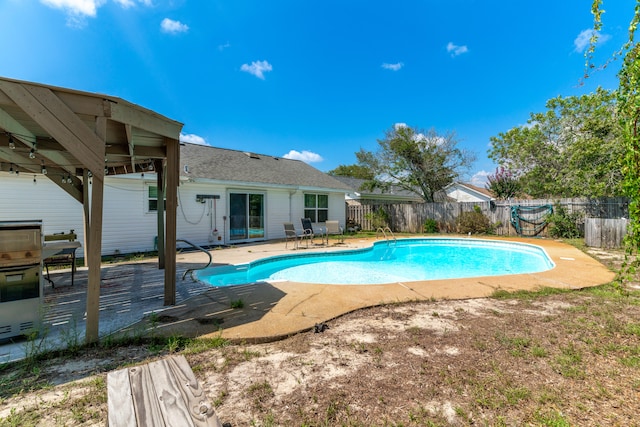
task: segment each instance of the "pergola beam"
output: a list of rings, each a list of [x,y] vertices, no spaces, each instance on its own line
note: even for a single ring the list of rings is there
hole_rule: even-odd
[[[85,163],[95,176],[102,176],[104,167],[104,142],[99,139],[96,134],[84,124],[73,111],[68,108],[50,89],[43,87],[16,83],[0,80],[0,89],[4,92],[24,111],[34,120],[38,122],[42,127],[68,151]]]
[[[105,115],[111,119],[121,123],[128,124],[137,128],[144,130],[169,138],[175,138],[176,135],[179,135],[182,125],[176,122],[169,122],[151,112],[145,113],[141,111],[122,104],[105,100]]]

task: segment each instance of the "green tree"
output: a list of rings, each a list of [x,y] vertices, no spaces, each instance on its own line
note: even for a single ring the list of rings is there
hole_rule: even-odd
[[[635,40],[635,35],[640,19],[640,1],[636,1],[634,13],[629,26],[629,34],[627,42],[614,55],[612,59],[622,56],[624,58],[618,75],[619,79],[617,113],[617,117],[622,128],[622,136],[623,156],[622,160],[623,188],[624,194],[630,198],[629,213],[629,221],[625,243],[626,247],[627,259],[622,270],[623,280],[625,273],[633,274],[640,263],[638,256],[640,245],[640,135],[638,131],[640,120],[640,57],[640,46]],[[591,40],[591,44],[586,53],[587,63],[587,78],[589,70],[596,68],[592,62],[592,58],[602,25],[602,0],[594,0],[592,4],[592,12],[594,16],[594,29]]]
[[[616,196],[622,193],[622,176],[620,171],[623,148],[620,143],[621,129],[615,117],[616,94],[598,87],[597,92],[577,97],[555,97],[546,103],[547,112],[532,113],[526,125],[516,127],[491,139],[492,146],[488,154],[496,163],[507,166],[519,179],[522,191],[534,197],[589,197]]]
[[[340,165],[336,168],[328,172],[329,175],[336,176],[343,176],[361,179],[370,180],[374,179],[374,174],[369,168],[356,164],[351,165]]]
[[[512,172],[502,167],[496,168],[495,174],[488,176],[488,181],[485,187],[493,192],[497,199],[505,200],[518,196],[520,192],[520,185],[519,181]]]
[[[453,132],[441,136],[434,130],[424,131],[404,125],[398,124],[386,131],[386,137],[378,141],[379,146],[377,152],[370,152],[362,149],[356,153],[358,164],[371,170],[375,177],[367,182],[369,189],[379,188],[383,191],[388,190],[391,185],[396,185],[404,189],[421,195],[425,202],[433,202],[436,194],[457,179],[463,171],[468,170],[475,159],[475,155],[457,147],[457,141]]]

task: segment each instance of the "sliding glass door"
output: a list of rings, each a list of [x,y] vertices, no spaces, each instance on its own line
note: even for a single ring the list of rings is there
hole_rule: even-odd
[[[264,194],[252,193],[230,193],[229,198],[230,208],[229,206],[230,218],[230,240],[234,241],[258,239],[262,239],[265,237],[264,222]]]

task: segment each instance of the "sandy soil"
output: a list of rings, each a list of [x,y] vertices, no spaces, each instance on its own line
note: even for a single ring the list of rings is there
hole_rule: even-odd
[[[232,426],[377,426],[541,425],[552,426],[639,425],[640,392],[640,295],[632,289],[624,296],[596,289],[528,298],[480,299],[404,303],[359,310],[327,323],[325,327],[271,343],[255,345],[234,344],[201,352],[185,352],[187,359],[212,402],[221,421]],[[113,349],[84,351],[69,359],[46,360],[31,368],[40,381],[51,385],[34,391],[9,392],[9,385],[15,386],[15,371],[6,367],[0,374],[0,425],[104,425],[107,416],[105,372],[126,363],[138,363],[149,357],[162,357],[165,352],[154,353],[147,344]],[[603,251],[594,255],[613,266],[618,265],[622,254]]]

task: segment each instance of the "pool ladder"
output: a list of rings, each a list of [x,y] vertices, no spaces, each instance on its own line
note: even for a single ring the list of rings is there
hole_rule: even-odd
[[[389,242],[389,236],[386,234],[389,233],[391,238],[393,238],[394,244],[398,242],[394,234],[391,229],[387,226],[385,227],[379,227],[376,232],[376,239],[378,239],[379,234],[382,234],[387,242],[388,244]]]
[[[189,241],[182,239],[177,239],[176,242],[181,242],[185,243],[193,248],[205,253],[208,255],[209,259],[208,263],[205,266],[197,268],[192,268],[188,269],[183,273],[182,280],[184,280],[187,274],[190,274],[193,281],[196,279],[193,276],[193,272],[197,270],[201,270],[206,268],[210,266],[212,262],[212,257],[211,253],[207,250]]]

